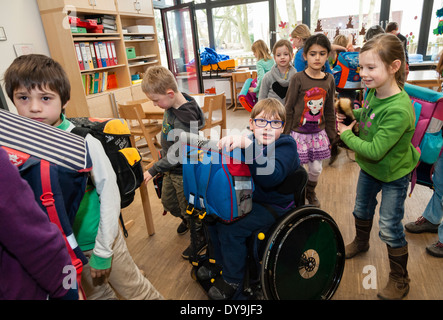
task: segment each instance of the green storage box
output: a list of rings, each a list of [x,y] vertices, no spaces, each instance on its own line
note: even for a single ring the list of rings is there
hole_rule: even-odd
[[[86,28],[82,27],[71,26],[71,33],[87,33],[87,32]]]
[[[127,57],[128,59],[132,59],[136,58],[135,48],[133,47],[127,47],[126,50]]]

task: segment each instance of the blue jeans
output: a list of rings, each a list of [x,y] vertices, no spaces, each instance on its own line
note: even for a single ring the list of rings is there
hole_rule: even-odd
[[[440,224],[438,229],[438,233],[439,241],[443,243],[443,223],[441,223],[442,218],[443,214],[443,198],[442,200],[443,192],[443,153],[437,161],[434,168],[433,181],[434,189],[434,193],[427,206],[423,214],[423,216],[430,222],[434,224]]]
[[[404,247],[407,243],[402,222],[404,215],[404,204],[407,194],[409,183],[409,174],[397,180],[388,183],[378,180],[361,170],[360,173],[357,186],[357,195],[353,214],[357,218],[363,220],[369,220],[373,219],[378,202],[376,198],[377,194],[381,191],[381,202],[379,214],[380,217],[379,222],[380,231],[379,235],[382,241],[393,248]]]

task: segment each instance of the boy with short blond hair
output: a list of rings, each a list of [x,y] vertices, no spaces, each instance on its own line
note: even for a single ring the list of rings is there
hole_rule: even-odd
[[[205,126],[205,120],[203,112],[195,100],[187,94],[179,91],[176,80],[171,72],[167,69],[161,66],[149,67],[143,77],[142,89],[148,98],[157,106],[165,110],[163,119],[161,135],[162,157],[144,174],[145,182],[146,183],[159,173],[164,173],[161,200],[165,210],[170,212],[173,215],[182,219],[182,221],[177,230],[178,234],[184,234],[189,228],[189,215],[186,214],[187,203],[183,188],[183,180],[182,165],[180,162],[179,147],[174,154],[170,149],[179,139],[181,131],[198,133],[196,132]],[[203,251],[206,246],[206,242],[200,221],[196,221],[197,225],[198,242],[196,246],[198,252]],[[182,254],[183,258],[188,259],[191,253],[190,245]]]

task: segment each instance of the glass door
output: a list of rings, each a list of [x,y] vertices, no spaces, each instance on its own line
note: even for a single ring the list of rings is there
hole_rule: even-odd
[[[198,37],[196,27],[197,24],[195,16],[195,11],[194,2],[179,5],[163,9],[161,9],[162,22],[165,42],[166,52],[168,59],[168,66],[176,78],[178,85],[180,91],[192,94],[202,93],[203,87],[200,60],[200,56],[198,48]]]

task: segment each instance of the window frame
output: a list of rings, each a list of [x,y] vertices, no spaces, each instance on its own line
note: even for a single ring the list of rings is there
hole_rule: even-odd
[[[212,13],[212,9],[221,7],[245,4],[250,4],[258,2],[263,2],[267,1],[269,4],[269,10],[270,40],[270,47],[272,48],[276,41],[276,5],[275,0],[205,0],[205,3],[195,3],[195,9],[197,10],[206,9],[207,22],[208,26],[209,43],[211,48],[215,47],[214,29]],[[431,55],[426,55],[428,46],[430,27],[431,29],[432,11],[435,0],[427,0],[423,2],[423,6],[417,49],[417,54],[422,54],[424,60],[431,60]],[[381,0],[380,17],[379,24],[385,27],[385,22],[389,20],[391,5],[391,0]],[[310,27],[311,27],[311,0],[302,0],[302,22]],[[185,1],[179,0],[174,0],[174,4],[177,5],[181,4]]]

